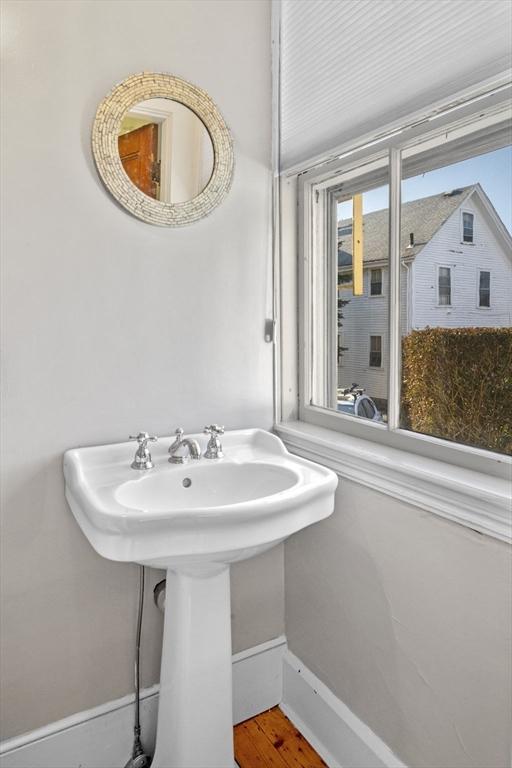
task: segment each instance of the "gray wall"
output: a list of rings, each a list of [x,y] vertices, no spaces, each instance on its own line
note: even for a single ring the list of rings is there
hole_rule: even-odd
[[[512,582],[510,550],[509,546],[350,482],[341,481],[337,493],[336,510],[331,518],[292,537],[285,547],[286,627],[290,649],[411,768],[505,768],[510,765]]]
[[[68,447],[122,440],[139,428],[167,435],[179,424],[191,432],[214,420],[230,428],[272,425],[272,348],[263,341],[264,318],[271,300],[267,293],[270,191],[270,3],[265,0],[82,1],[27,0],[3,3],[3,263],[3,424],[4,456],[1,572],[2,666],[2,738],[9,737],[132,691],[132,662],[138,568],[109,562],[95,555],[75,523],[63,497],[62,453]],[[203,222],[178,230],[151,227],[129,216],[113,202],[97,178],[89,148],[91,123],[98,103],[115,83],[141,70],[169,71],[206,89],[218,105],[233,133],[236,159],[235,183],[225,203]],[[233,568],[234,651],[262,642],[283,632],[282,550]],[[162,619],[149,599],[144,634],[143,685],[158,681]],[[148,597],[160,573],[149,574]]]

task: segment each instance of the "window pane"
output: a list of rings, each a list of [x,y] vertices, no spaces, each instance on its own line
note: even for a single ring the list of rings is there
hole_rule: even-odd
[[[473,243],[473,229],[474,215],[467,212],[463,212],[463,241]]]
[[[372,296],[382,295],[382,269],[372,269],[371,273],[370,292]]]
[[[374,402],[376,408],[386,417],[388,377],[387,373],[389,308],[385,297],[388,275],[389,187],[385,185],[361,193],[359,203],[362,207],[361,236],[358,249],[357,216],[358,200],[346,194],[337,198],[338,240],[338,370],[337,374],[338,406],[351,396],[342,392],[354,385]],[[370,336],[378,341],[373,342],[376,346],[369,348]],[[362,407],[358,415],[367,417]],[[367,413],[374,413],[369,406]]]
[[[407,429],[490,450],[512,454],[512,381],[510,375],[512,368],[512,269],[510,232],[512,220],[512,147],[502,149],[433,170],[425,167],[420,174],[402,181],[401,262],[401,307],[402,363],[401,426]],[[404,152],[403,170],[407,175],[407,156]]]
[[[438,276],[439,298],[438,303],[441,305],[451,305],[451,272],[450,268],[440,266]]]
[[[479,284],[479,307],[490,307],[490,271],[480,271]]]
[[[379,336],[370,336],[370,354],[369,365],[372,367],[381,367],[382,360],[381,337]]]

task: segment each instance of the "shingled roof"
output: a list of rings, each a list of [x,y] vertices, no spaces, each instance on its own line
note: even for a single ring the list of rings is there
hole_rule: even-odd
[[[448,192],[434,195],[409,202],[402,205],[401,216],[401,257],[415,257],[450,216],[475,189],[476,184]],[[389,216],[388,208],[363,215],[364,263],[384,261],[388,260],[388,238]],[[352,219],[338,221],[338,268],[348,267],[352,265]],[[409,234],[414,232],[414,246],[409,248]]]

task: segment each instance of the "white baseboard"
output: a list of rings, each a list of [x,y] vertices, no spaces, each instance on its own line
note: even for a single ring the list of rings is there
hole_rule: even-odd
[[[76,714],[33,731],[0,743],[0,768],[122,768],[130,756],[133,735],[134,695],[129,695],[122,698]],[[286,638],[282,636],[233,656],[233,711],[234,723],[238,723],[279,703],[282,697],[282,682],[283,658],[286,648]],[[158,705],[158,685],[141,691],[141,720],[144,748],[152,755],[154,750]]]
[[[300,661],[292,652],[286,651],[283,660],[283,699],[280,707],[303,735],[307,739],[330,768],[407,768],[383,741],[366,725],[309,670]]]

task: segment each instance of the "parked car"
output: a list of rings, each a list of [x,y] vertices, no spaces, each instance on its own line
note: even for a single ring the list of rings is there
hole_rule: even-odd
[[[382,422],[383,418],[374,401],[366,394],[364,389],[356,384],[352,384],[351,387],[338,390],[337,410],[343,413],[369,419],[378,422]]]

